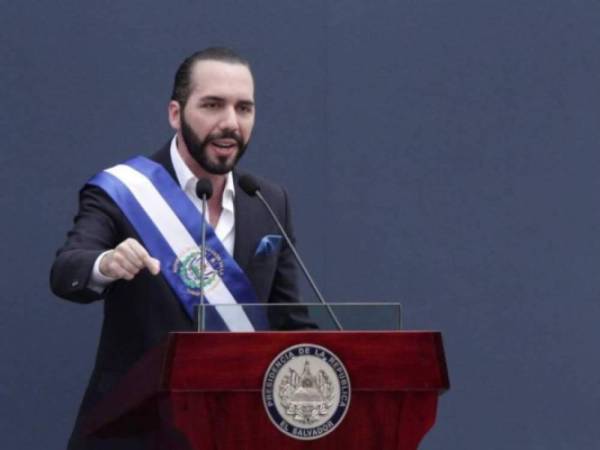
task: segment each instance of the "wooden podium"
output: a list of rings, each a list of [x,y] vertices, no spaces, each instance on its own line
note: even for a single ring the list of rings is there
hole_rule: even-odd
[[[97,406],[87,418],[86,432],[103,436],[121,436],[152,429],[156,434],[156,448],[174,450],[259,450],[281,449],[414,450],[435,421],[438,396],[449,388],[449,384],[441,336],[439,332],[313,332],[196,333],[171,333],[161,345],[147,353]],[[333,432],[316,440],[302,441],[287,436],[271,422],[264,408],[261,392],[265,372],[275,357],[287,347],[304,343],[320,345],[335,353],[346,367],[352,387],[351,400],[346,416]]]

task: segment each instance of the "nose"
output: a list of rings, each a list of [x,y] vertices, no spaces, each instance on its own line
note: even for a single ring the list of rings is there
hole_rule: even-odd
[[[223,109],[223,113],[219,125],[220,129],[223,130],[239,131],[239,126],[237,112],[234,106],[229,106]]]

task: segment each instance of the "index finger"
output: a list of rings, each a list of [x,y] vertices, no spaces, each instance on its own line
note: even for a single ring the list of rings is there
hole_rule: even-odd
[[[141,244],[135,240],[133,240],[131,247],[136,254],[142,261],[144,265],[153,275],[157,275],[160,271],[160,261],[155,258],[153,258]]]

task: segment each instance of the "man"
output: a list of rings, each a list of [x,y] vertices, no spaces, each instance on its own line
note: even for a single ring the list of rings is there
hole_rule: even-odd
[[[144,437],[122,442],[96,440],[82,436],[80,418],[93,407],[146,351],[160,342],[169,331],[194,331],[194,311],[198,290],[203,285],[209,302],[244,301],[297,302],[296,262],[265,209],[237,186],[238,172],[233,170],[248,145],[255,121],[254,83],[248,62],[228,48],[210,48],[191,55],[181,65],[176,74],[172,98],[168,106],[169,122],[176,133],[173,139],[150,159],[138,158],[98,174],[81,190],[79,210],[65,244],[58,252],[51,273],[51,288],[56,295],[80,303],[104,299],[104,322],[94,370],[80,409],[79,418],[68,448],[145,448]],[[207,269],[213,284],[207,287],[207,279],[197,280],[197,246],[201,213],[201,203],[195,192],[196,181],[204,178],[211,181],[213,189],[205,216],[210,225]],[[261,179],[259,188],[289,232],[293,236],[286,192],[280,187]],[[272,328],[287,329],[312,327],[302,314],[269,316]],[[214,317],[214,323],[224,329],[254,329],[253,317]]]

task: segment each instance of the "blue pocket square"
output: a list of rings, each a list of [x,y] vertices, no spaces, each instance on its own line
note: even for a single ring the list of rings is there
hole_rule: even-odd
[[[267,256],[273,253],[278,250],[278,249],[281,244],[282,236],[280,235],[265,235],[259,243],[255,252],[255,256]]]

